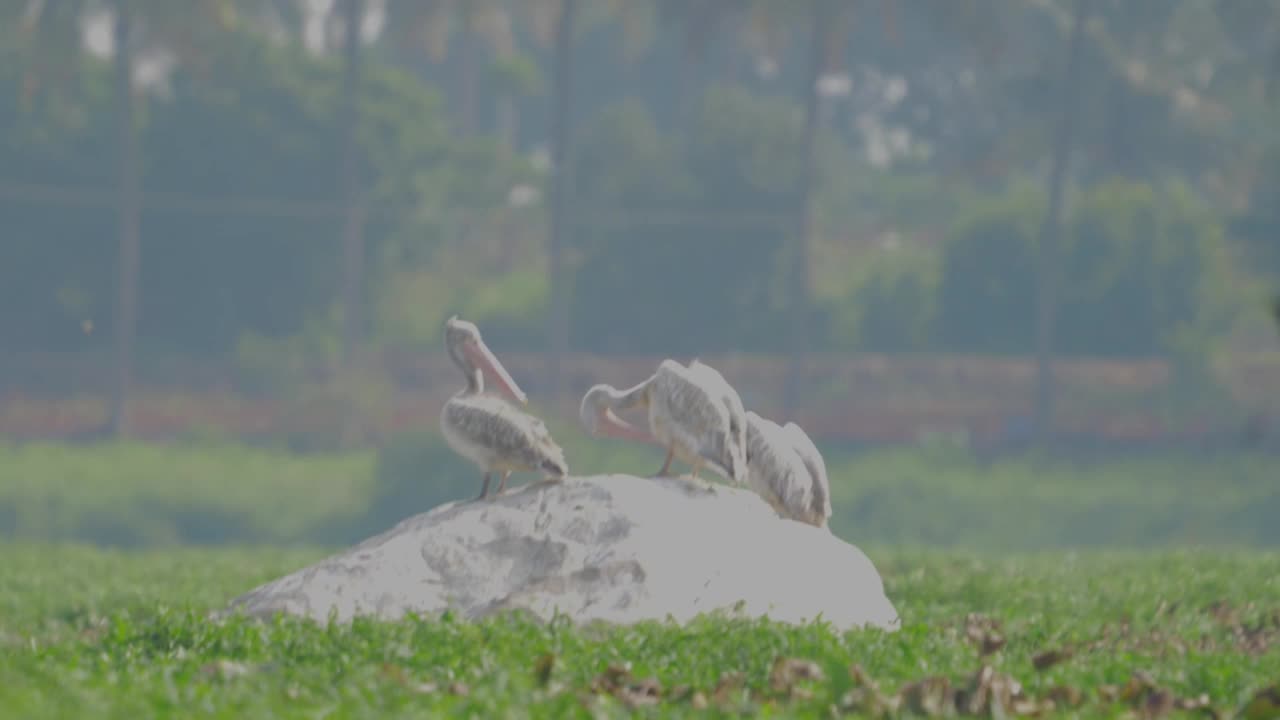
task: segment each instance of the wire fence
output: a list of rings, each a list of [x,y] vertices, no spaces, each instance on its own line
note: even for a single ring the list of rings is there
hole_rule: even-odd
[[[1034,358],[858,353],[811,353],[805,361],[805,391],[794,417],[828,442],[883,444],[917,442],[923,436],[940,433],[985,448],[1013,447],[1030,439],[1036,363]],[[1218,373],[1226,397],[1205,404],[1179,396],[1185,380],[1168,360],[1062,358],[1056,362],[1055,379],[1062,399],[1055,425],[1060,436],[1086,442],[1129,444],[1275,442],[1269,418],[1280,406],[1280,361],[1241,355]],[[335,387],[335,370],[320,361],[269,376],[229,359],[178,353],[165,356],[145,351],[138,354],[130,423],[141,437],[166,438],[211,425],[243,437],[279,432],[291,424],[314,425],[325,412],[337,418],[350,410],[337,401],[320,411],[298,413],[299,396]],[[110,350],[38,352],[6,342],[0,348],[0,434],[21,438],[65,438],[96,434],[107,420],[112,361]],[[417,424],[434,422],[441,402],[455,389],[454,369],[440,352],[386,348],[365,353],[364,381],[392,389],[390,401],[364,409],[372,440]],[[314,222],[317,232],[293,237],[337,241],[344,210],[338,203],[151,190],[141,193],[142,211],[219,218],[274,218]],[[574,224],[597,228],[660,227],[769,228],[789,230],[796,219],[791,213],[579,209],[571,213]],[[622,385],[641,380],[661,358],[654,356],[602,356],[574,352],[561,359],[563,394],[541,401],[558,418],[574,418],[579,392],[598,381]],[[704,355],[721,369],[752,406],[770,414],[780,414],[787,359],[781,355]],[[0,179],[0,202],[52,211],[114,211],[120,198],[111,188],[73,187]],[[537,395],[548,359],[540,353],[503,354],[515,377]],[[517,206],[473,209],[413,210],[418,216],[460,222],[512,211],[541,212],[541,207]],[[362,209],[368,221],[402,218],[405,209],[372,205]],[[106,226],[99,235],[105,248],[114,248],[114,229]],[[145,235],[145,242],[164,241],[164,235]]]
[[[255,197],[213,196],[207,194],[149,190],[140,193],[140,207],[143,211],[198,214],[221,216],[263,217],[308,220],[335,220],[345,216],[346,210],[337,202],[304,202]],[[608,229],[667,225],[698,228],[736,229],[787,228],[796,221],[794,213],[766,212],[724,212],[685,210],[614,210],[584,209],[570,212],[570,221],[578,226]],[[111,189],[74,187],[13,181],[0,179],[0,199],[29,206],[62,209],[82,209],[115,210],[119,202],[119,194]],[[523,208],[517,205],[478,208],[428,209],[415,210],[413,214],[424,219],[464,220]],[[405,209],[370,203],[360,206],[365,220],[394,219],[405,216]]]

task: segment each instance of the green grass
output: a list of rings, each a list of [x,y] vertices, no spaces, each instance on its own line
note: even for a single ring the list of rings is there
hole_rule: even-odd
[[[0,447],[0,538],[34,541],[76,541],[132,547],[174,544],[347,544],[380,531],[408,515],[477,493],[478,472],[448,449],[434,430],[390,442],[382,451],[300,455],[277,450],[229,446],[116,444],[76,447],[41,444]],[[855,453],[824,447],[832,485],[835,533],[858,543],[917,544],[1007,552],[1086,546],[1138,548],[1193,544],[1280,547],[1280,456],[1185,451],[1083,462],[1026,457],[984,463],[959,450],[918,448]],[[571,427],[554,426],[575,474],[623,472],[648,475],[661,466],[661,452],[616,441],[588,439]],[[522,484],[530,478],[514,476],[511,483]]]
[[[997,557],[942,551],[870,550],[905,623],[897,634],[868,630],[837,634],[824,627],[706,619],[683,626],[653,623],[624,628],[576,628],[562,621],[543,626],[514,615],[473,624],[451,619],[325,626],[298,620],[212,622],[204,615],[245,590],[321,556],[322,550],[194,549],[126,553],[75,546],[0,545],[0,717],[391,717],[461,715],[475,717],[578,717],[627,715],[626,691],[609,692],[609,666],[628,666],[632,686],[653,678],[655,712],[669,717],[705,713],[826,718],[831,707],[866,710],[850,671],[857,664],[877,683],[882,696],[892,697],[910,683],[932,677],[963,687],[983,664],[1020,682],[1027,697],[1044,699],[1058,685],[1080,691],[1084,705],[1059,709],[1061,716],[1116,717],[1136,701],[1104,700],[1108,685],[1121,689],[1139,671],[1177,698],[1207,697],[1219,711],[1235,711],[1280,675],[1280,554],[1254,551],[1044,554]],[[771,685],[770,672],[779,657],[815,663],[822,678]],[[1031,660],[1043,651],[1071,647],[1075,655],[1042,671]],[[984,631],[991,645],[1006,644],[984,658],[977,649]],[[1001,623],[990,630],[982,617]]]
[[[177,542],[196,543],[223,538],[236,542],[284,543],[307,539],[314,529],[334,522],[367,505],[374,479],[375,455],[372,451],[325,455],[299,455],[233,445],[210,447],[116,443],[79,447],[50,444],[0,445],[0,534],[20,539],[81,540],[122,545],[163,545]]]

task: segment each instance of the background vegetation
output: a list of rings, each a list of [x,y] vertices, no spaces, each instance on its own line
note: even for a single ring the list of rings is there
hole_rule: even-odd
[[[1278,560],[1254,554],[1174,552],[1069,556],[1021,554],[994,559],[959,552],[870,549],[905,624],[896,634],[870,629],[837,634],[821,624],[800,627],[711,616],[682,626],[653,622],[611,632],[509,616],[472,623],[456,618],[328,626],[294,619],[257,623],[237,618],[210,621],[205,615],[250,587],[315,559],[318,553],[293,550],[183,550],[127,554],[88,548],[8,546],[0,551],[0,716],[161,717],[196,711],[212,717],[287,716],[326,710],[335,715],[449,713],[528,717],[612,717],[641,712],[666,716],[743,714],[829,717],[832,709],[861,717],[1047,715],[1273,717],[1276,707],[1277,642]]]
[[[447,502],[467,501],[479,493],[480,475],[433,434],[406,434],[380,451],[297,455],[285,451],[227,446],[159,446],[132,444],[76,449],[47,444],[0,448],[0,538],[25,542],[72,541],[135,549],[176,544],[223,545],[347,546],[386,529],[402,519]],[[826,453],[833,486],[833,532],[858,546],[946,547],[1001,553],[1070,548],[1197,546],[1273,548],[1280,542],[1275,481],[1280,475],[1280,462],[1266,454],[1174,452],[1070,461],[1040,456],[983,459],[944,443],[931,447]],[[566,429],[561,433],[576,474],[653,473],[662,463],[661,454],[593,442]]]

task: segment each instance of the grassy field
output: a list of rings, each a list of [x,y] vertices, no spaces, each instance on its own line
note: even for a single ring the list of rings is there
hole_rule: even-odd
[[[992,716],[1045,712],[1064,717],[1198,715],[1206,709],[1232,717],[1280,678],[1280,554],[1255,551],[1047,554],[994,557],[955,552],[869,549],[905,622],[896,635],[871,630],[837,634],[822,626],[796,627],[708,619],[682,627],[655,623],[626,628],[578,628],[559,622],[544,626],[513,616],[474,624],[448,619],[327,627],[296,620],[208,622],[203,614],[249,588],[321,556],[322,549],[190,549],[125,553],[72,546],[0,545],[0,717],[399,717],[453,714],[475,717],[623,717],[638,707],[670,717],[696,714],[810,717],[855,714],[956,712]]]
[[[431,433],[399,439],[376,451],[305,455],[233,445],[0,445],[0,539],[85,542],[123,547],[152,547],[173,544],[346,545],[441,503],[472,496],[479,490],[479,475]],[[1184,452],[1104,460],[1050,460],[1019,456],[985,463],[955,448],[881,450],[858,453],[823,447],[832,484],[835,533],[858,544],[918,544],[1008,552],[1087,546],[1164,547],[1174,543],[1280,547],[1280,455]],[[568,427],[556,427],[575,475],[614,472],[650,474],[662,464],[661,452],[617,442],[588,440]]]

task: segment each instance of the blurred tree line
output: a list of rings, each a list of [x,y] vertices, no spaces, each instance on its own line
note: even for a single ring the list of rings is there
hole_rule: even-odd
[[[1222,343],[1280,276],[1280,6],[1265,0],[996,0],[992,2],[693,0],[338,0],[321,16],[292,0],[3,0],[0,38],[0,345],[21,350],[107,351],[122,331],[139,352],[234,357],[340,357],[343,344],[436,348],[441,320],[453,311],[471,316],[503,348],[682,353],[805,349],[1029,354],[1036,350],[1042,243],[1053,242],[1053,351],[1080,356],[1199,355]],[[1055,138],[1064,149],[1061,226],[1045,234]],[[1065,72],[1073,22],[1085,9],[1078,62]],[[96,32],[128,52],[95,53],[80,40]],[[1069,109],[1071,133],[1054,134]],[[1076,103],[1060,102],[1070,79]]]

